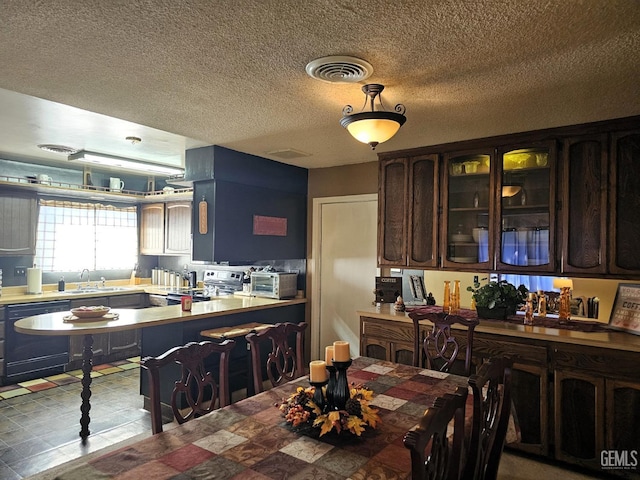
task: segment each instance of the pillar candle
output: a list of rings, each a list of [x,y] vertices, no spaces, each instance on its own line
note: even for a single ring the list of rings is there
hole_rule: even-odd
[[[335,341],[333,345],[334,354],[333,357],[334,361],[342,362],[349,361],[351,357],[350,356],[350,352],[349,343],[345,341]]]
[[[334,351],[334,347],[332,346],[326,346],[325,349],[325,360],[326,366],[332,366],[333,364]]]
[[[310,382],[319,383],[327,381],[328,377],[326,367],[326,363],[323,361],[318,360],[310,362]]]

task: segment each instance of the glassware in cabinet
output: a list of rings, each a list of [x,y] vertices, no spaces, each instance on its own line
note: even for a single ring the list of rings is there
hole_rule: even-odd
[[[512,269],[520,267],[536,271],[553,271],[555,267],[554,255],[555,207],[555,164],[556,152],[555,143],[551,142],[524,148],[507,148],[498,150],[498,176],[501,180],[500,199],[498,203],[499,233],[497,240],[498,249],[496,262],[498,267]]]
[[[445,164],[443,210],[444,231],[442,237],[443,266],[455,267],[472,266],[479,268],[490,268],[492,244],[490,212],[493,204],[491,172],[492,153],[488,152],[467,152],[445,155]]]

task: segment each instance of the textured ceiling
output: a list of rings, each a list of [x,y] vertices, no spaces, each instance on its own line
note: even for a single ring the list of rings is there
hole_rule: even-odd
[[[312,155],[284,162],[311,168],[372,161],[377,158],[370,148],[353,140],[339,124],[343,106],[351,103],[358,112],[364,100],[359,84],[331,84],[312,79],[304,73],[307,62],[326,55],[352,55],[369,61],[375,70],[369,81],[386,85],[383,97],[387,109],[400,102],[406,106],[407,122],[393,139],[377,148],[380,152],[445,142],[640,114],[640,3],[636,0],[441,0],[315,0],[75,0],[1,0],[0,9],[0,107],[0,153],[23,157],[55,158],[35,148],[35,143],[54,143],[176,164],[184,147],[215,144],[271,158],[266,152],[293,148]],[[124,133],[143,136],[143,143],[134,147],[123,143]]]

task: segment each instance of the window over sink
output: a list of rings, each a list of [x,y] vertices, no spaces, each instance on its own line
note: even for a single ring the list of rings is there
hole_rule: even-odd
[[[80,271],[85,268],[92,270],[110,270],[131,268],[138,260],[138,241],[137,210],[135,206],[121,207],[96,203],[84,203],[72,201],[40,199],[36,239],[36,251],[35,262],[44,272],[67,271]]]

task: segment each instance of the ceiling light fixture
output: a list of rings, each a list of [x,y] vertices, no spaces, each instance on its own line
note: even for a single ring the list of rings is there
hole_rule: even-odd
[[[405,106],[401,104],[396,105],[393,112],[385,111],[382,103],[381,94],[385,87],[380,84],[368,84],[361,87],[366,96],[363,110],[369,101],[371,110],[353,114],[353,107],[347,104],[343,109],[343,116],[340,122],[356,140],[370,145],[373,151],[379,143],[382,143],[392,138],[406,121],[404,114],[406,110]],[[374,104],[377,96],[380,108],[376,112]]]
[[[136,160],[82,150],[77,153],[68,156],[68,160],[94,164],[109,167],[116,167],[139,172],[140,171],[153,174],[165,175],[167,176],[181,174],[185,171],[181,168],[173,167],[143,162]]]

